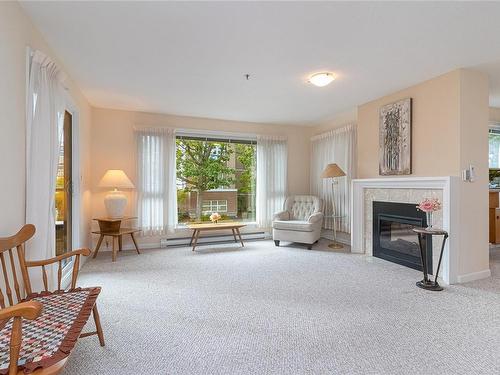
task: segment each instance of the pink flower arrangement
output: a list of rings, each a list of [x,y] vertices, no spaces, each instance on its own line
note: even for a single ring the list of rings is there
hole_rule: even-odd
[[[422,211],[425,212],[432,212],[437,211],[441,209],[441,205],[440,201],[436,198],[425,198],[424,200],[419,203],[416,207],[417,209]]]
[[[212,223],[216,223],[221,219],[221,215],[219,213],[215,212],[210,215],[210,221],[211,219]]]

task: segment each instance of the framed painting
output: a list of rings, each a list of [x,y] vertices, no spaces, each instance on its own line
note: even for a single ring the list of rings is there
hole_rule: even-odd
[[[412,111],[412,98],[407,98],[396,102],[388,104],[380,108],[379,119],[379,175],[408,175],[412,173],[411,167],[411,133]]]

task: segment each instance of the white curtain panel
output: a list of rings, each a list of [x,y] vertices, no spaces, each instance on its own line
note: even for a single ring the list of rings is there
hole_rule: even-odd
[[[55,203],[56,180],[64,117],[65,105],[63,81],[64,75],[52,60],[39,51],[34,51],[30,57],[29,78],[27,98],[26,161],[26,222],[36,225],[36,233],[34,238],[27,243],[27,258],[32,260],[49,258],[55,256],[55,222],[56,218]],[[39,278],[40,270],[32,275],[34,288],[42,284]],[[52,268],[48,266],[49,280],[52,280]]]
[[[287,192],[287,141],[285,137],[269,136],[257,136],[257,156],[256,201],[256,217],[257,225],[262,228],[270,228],[272,224],[272,218],[275,213],[282,210]]]
[[[177,221],[176,165],[176,145],[175,130],[168,128],[135,129],[137,144],[137,190],[138,196],[137,205],[139,224],[145,235],[160,235],[174,231]]]
[[[336,215],[343,216],[336,220],[337,230],[349,233],[351,220],[350,213],[351,187],[351,181],[356,175],[356,125],[352,124],[342,128],[336,129],[320,135],[311,138],[311,155],[310,186],[311,194],[321,197],[325,203],[325,216],[330,216],[333,214],[332,183],[331,179],[323,179],[320,176],[325,167],[330,163],[336,163],[346,173],[345,177],[337,178],[338,184],[334,186],[335,194]],[[326,217],[324,226],[329,229],[333,229],[333,219]]]

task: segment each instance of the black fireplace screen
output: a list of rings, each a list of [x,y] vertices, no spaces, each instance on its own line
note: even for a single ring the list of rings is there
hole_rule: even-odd
[[[373,255],[377,257],[403,265],[418,270],[422,270],[420,251],[417,235],[412,230],[413,227],[423,227],[427,225],[425,214],[417,210],[415,204],[411,204],[390,202],[373,202]],[[430,235],[423,243],[424,250],[427,254],[428,268],[428,272],[432,274],[432,240]]]

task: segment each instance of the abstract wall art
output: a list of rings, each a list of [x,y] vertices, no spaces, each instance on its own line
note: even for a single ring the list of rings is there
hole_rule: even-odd
[[[411,132],[412,110],[412,101],[410,97],[396,102],[385,105],[380,108],[379,121],[379,175],[407,175],[412,173],[411,168]]]

